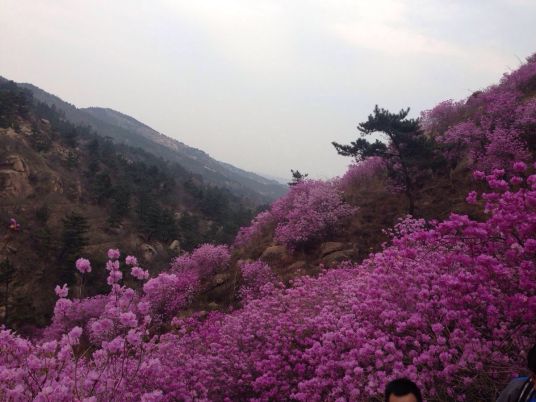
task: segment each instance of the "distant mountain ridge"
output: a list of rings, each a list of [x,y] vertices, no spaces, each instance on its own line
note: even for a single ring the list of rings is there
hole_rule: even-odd
[[[155,130],[132,117],[111,109],[99,107],[78,108],[55,95],[51,94],[32,84],[26,83],[17,84],[31,91],[34,98],[64,113],[66,119],[77,124],[89,126],[101,135],[109,137],[115,142],[142,148],[146,151],[171,162],[178,163],[191,172],[200,176],[208,183],[226,188],[240,196],[244,196],[257,203],[267,203],[281,196],[287,191],[287,187],[276,181],[216,160],[203,151],[189,146],[177,140],[171,138]]]

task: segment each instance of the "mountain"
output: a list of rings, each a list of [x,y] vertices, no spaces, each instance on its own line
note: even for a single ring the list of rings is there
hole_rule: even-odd
[[[77,257],[95,253],[104,253],[108,247],[121,247],[125,252],[139,255],[141,264],[152,263],[164,267],[171,257],[206,242],[230,242],[240,227],[248,222],[256,208],[254,200],[211,184],[174,161],[166,160],[145,150],[152,145],[155,150],[158,144],[142,136],[145,129],[146,136],[155,135],[152,130],[126,116],[104,110],[80,111],[71,106],[65,113],[34,98],[31,91],[3,79],[0,84],[0,262],[15,267],[14,275],[6,277],[0,265],[0,283],[9,278],[9,286],[16,296],[9,304],[13,314],[4,313],[4,320],[16,326],[21,322],[43,323],[50,314],[54,300],[50,285],[57,282],[72,284],[77,281],[71,269]],[[98,134],[97,130],[82,126],[76,116],[86,116],[93,120],[92,114],[106,114],[109,121],[119,120],[128,130],[95,118],[94,122],[131,138],[145,139],[147,146],[143,149],[125,141],[113,141]],[[93,277],[86,285],[90,292],[99,292],[98,279]],[[15,218],[20,229],[13,233],[8,229],[10,218]],[[179,147],[180,143],[170,140],[170,144]],[[200,156],[217,163],[199,151]],[[170,147],[161,146],[171,154]],[[189,156],[196,150],[187,149]]]
[[[29,90],[33,94],[34,98],[64,113],[67,120],[77,124],[89,126],[102,136],[110,137],[114,142],[142,148],[152,154],[171,162],[176,162],[191,172],[199,175],[208,183],[221,187],[227,188],[237,195],[244,196],[259,204],[270,202],[287,192],[287,187],[278,182],[238,168],[226,163],[215,160],[203,151],[186,145],[159,132],[129,116],[111,109],[97,107],[79,108],[31,84],[24,83],[18,85]]]

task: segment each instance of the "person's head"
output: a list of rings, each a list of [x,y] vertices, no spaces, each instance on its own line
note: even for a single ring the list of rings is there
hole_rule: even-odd
[[[408,379],[404,378],[400,378],[392,381],[388,383],[385,389],[385,402],[423,402],[422,398],[421,393],[418,387],[415,383]]]

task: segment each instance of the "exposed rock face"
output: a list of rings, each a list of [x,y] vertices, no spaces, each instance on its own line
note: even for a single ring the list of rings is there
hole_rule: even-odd
[[[25,161],[19,155],[8,155],[5,159],[0,161],[0,196],[9,197],[9,196],[22,197],[26,196],[31,193],[32,189],[28,179],[29,175],[29,170]]]
[[[145,243],[140,245],[140,248],[143,256],[146,261],[151,261],[156,256],[157,252],[157,250],[152,246],[149,244]]]
[[[51,178],[51,191],[54,192],[62,194],[64,191],[64,186],[62,181],[60,177],[57,177],[55,176]]]
[[[228,301],[230,296],[233,292],[234,284],[233,275],[231,272],[224,272],[216,274],[212,277],[207,285],[205,296],[206,297],[213,302],[218,303],[222,303]]]
[[[288,255],[286,247],[281,245],[273,245],[268,247],[263,251],[263,252],[260,258],[264,261],[270,263],[268,262],[273,262],[280,261],[284,260]]]
[[[16,155],[11,155],[6,158],[6,163],[11,166],[11,169],[17,172],[24,173],[28,171],[26,164],[22,158],[20,156]]]
[[[220,286],[226,282],[230,279],[230,274],[226,273],[219,273],[221,274],[217,274],[213,277],[212,284],[213,287]]]
[[[320,247],[320,256],[323,257],[334,252],[343,250],[345,246],[344,247],[344,243],[338,242],[324,242]]]
[[[179,252],[180,254],[180,242],[177,240],[173,240],[170,244],[168,248],[173,252],[178,254]]]
[[[348,249],[346,250],[336,251],[327,255],[322,258],[321,262],[326,266],[331,266],[336,264],[336,263],[348,260],[351,260],[354,254],[354,250],[352,249]]]

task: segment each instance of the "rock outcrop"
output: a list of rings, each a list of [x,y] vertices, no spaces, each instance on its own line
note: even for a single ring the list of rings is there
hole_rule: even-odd
[[[29,169],[25,161],[18,155],[8,155],[5,159],[0,161],[0,196],[7,197],[24,197],[31,193],[32,187],[29,181]]]

